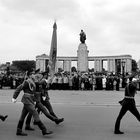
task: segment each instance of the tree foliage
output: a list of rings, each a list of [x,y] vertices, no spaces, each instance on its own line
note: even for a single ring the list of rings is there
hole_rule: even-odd
[[[137,63],[133,58],[132,60],[132,72],[136,72],[138,68]]]
[[[29,70],[35,69],[35,61],[33,60],[22,60],[20,61],[13,61],[12,64],[13,66],[17,67],[17,69],[24,72],[25,71],[31,71]]]

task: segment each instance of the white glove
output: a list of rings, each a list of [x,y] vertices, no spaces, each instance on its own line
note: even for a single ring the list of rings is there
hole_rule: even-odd
[[[12,98],[12,102],[15,103],[16,103],[16,99]]]
[[[42,97],[43,99],[44,102],[46,98],[45,96]]]

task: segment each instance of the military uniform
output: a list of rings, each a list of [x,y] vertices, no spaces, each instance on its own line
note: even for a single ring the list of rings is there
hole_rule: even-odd
[[[36,103],[36,107],[38,110],[38,112],[42,111],[43,114],[48,118],[53,121],[57,124],[61,123],[63,120],[64,119],[61,119],[57,118],[57,117],[53,111],[52,107],[49,101],[49,96],[47,96],[47,92],[46,94],[43,89],[44,89],[44,82],[45,82],[43,79],[39,82],[34,83],[36,84],[35,99]],[[26,126],[30,126],[31,118],[32,118],[32,114],[30,113],[27,117],[26,122]],[[44,97],[45,95],[45,102],[42,97]],[[49,110],[49,114],[47,110],[47,108]]]
[[[25,136],[28,134],[22,132],[22,128],[23,126],[24,120],[28,113],[31,113],[32,114],[35,121],[38,126],[42,131],[43,136],[44,135],[53,133],[51,131],[47,131],[46,127],[44,125],[41,121],[39,117],[37,110],[36,112],[34,101],[35,103],[35,99],[34,95],[36,87],[34,83],[31,79],[28,79],[24,81],[23,84],[19,85],[15,91],[13,95],[13,99],[16,99],[18,96],[21,90],[22,91],[23,89],[24,93],[24,96],[23,94],[21,102],[23,103],[23,107],[19,121],[17,127],[17,133],[15,134]]]
[[[120,124],[121,120],[127,111],[129,111],[136,117],[139,122],[140,120],[140,115],[136,107],[136,106],[135,102],[134,97],[136,93],[136,84],[133,82],[131,82],[126,86],[125,91],[125,96],[123,100],[121,102],[120,100],[120,105],[121,103],[122,107],[118,116],[115,124],[115,128],[114,133],[117,134],[122,134],[124,133],[120,131]]]
[[[50,102],[50,98],[48,92],[47,86],[47,82],[45,78],[43,78],[40,83],[41,85],[41,103],[47,108],[49,112],[53,117],[58,118],[57,116],[54,112],[52,106]]]

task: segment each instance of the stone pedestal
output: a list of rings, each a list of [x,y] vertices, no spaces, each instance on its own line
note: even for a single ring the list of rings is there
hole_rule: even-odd
[[[87,72],[88,70],[88,54],[89,50],[88,52],[86,44],[82,43],[80,45],[79,43],[77,54],[78,59],[77,66],[77,70],[81,72]]]

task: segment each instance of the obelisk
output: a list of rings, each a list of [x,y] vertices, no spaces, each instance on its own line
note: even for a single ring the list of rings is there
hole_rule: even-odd
[[[88,70],[88,55],[89,51],[87,49],[87,45],[85,44],[86,36],[86,35],[83,31],[82,29],[80,35],[80,40],[81,42],[78,47],[77,53],[78,61],[77,66],[77,70],[80,72],[87,72]]]

